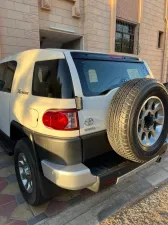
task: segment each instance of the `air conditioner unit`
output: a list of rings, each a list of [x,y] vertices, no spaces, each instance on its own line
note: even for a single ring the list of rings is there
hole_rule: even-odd
[[[47,10],[51,10],[51,0],[40,0],[41,2],[41,9]]]

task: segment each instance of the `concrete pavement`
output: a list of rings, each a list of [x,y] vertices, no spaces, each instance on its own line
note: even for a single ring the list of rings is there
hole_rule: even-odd
[[[164,225],[168,224],[168,181],[167,183],[154,190],[148,197],[146,197],[132,206],[124,208],[122,211],[111,217],[103,221],[100,225],[130,225],[134,224],[141,225]]]

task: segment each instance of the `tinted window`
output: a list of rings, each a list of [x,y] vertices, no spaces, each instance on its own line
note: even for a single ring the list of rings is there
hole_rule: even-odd
[[[74,60],[79,76],[84,96],[93,96],[105,94],[110,90],[119,87],[125,83],[126,81],[137,78],[143,78],[150,74],[149,73],[144,63],[142,62],[114,61],[110,60],[108,61],[104,60],[90,59],[83,59],[75,58]]]
[[[67,63],[65,59],[61,59],[57,60],[53,60],[37,62],[35,64],[34,75],[33,79],[32,94],[38,96],[54,98],[73,98],[74,96],[73,87],[72,83],[71,76]]]
[[[4,63],[0,65],[0,80],[3,80],[4,81],[4,85],[2,89],[0,90],[6,92],[11,92],[12,85],[15,72],[16,71],[17,63],[16,61],[9,61],[11,62]]]
[[[3,80],[3,77],[5,69],[6,63],[2,63],[1,65],[0,63],[0,80]]]

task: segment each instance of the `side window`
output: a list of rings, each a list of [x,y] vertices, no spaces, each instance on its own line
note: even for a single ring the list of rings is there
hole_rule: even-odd
[[[11,91],[13,80],[14,75],[16,70],[17,64],[17,62],[13,61],[9,61],[11,62],[4,63],[0,65],[0,80],[4,82],[4,84],[2,85],[0,85],[0,91],[7,92],[11,92]]]
[[[14,76],[16,69],[17,65],[16,61],[10,61],[12,62],[8,62],[7,65],[6,69],[5,70],[4,78],[5,84],[3,90],[5,92],[11,92],[12,85]]]
[[[65,59],[60,59],[58,60],[52,60],[36,62],[35,65],[33,79],[32,90],[32,94],[36,96],[46,97],[53,98],[73,98],[74,96],[73,87],[72,83],[71,76],[68,65]]]
[[[0,65],[0,80],[3,80],[4,73],[5,69],[7,63],[3,63],[1,64]]]

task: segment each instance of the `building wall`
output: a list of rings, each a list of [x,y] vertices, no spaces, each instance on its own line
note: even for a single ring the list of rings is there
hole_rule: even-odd
[[[72,30],[79,34],[83,35],[84,15],[84,2],[83,0],[79,0],[80,7],[80,11],[81,13],[80,18],[76,18],[72,17],[72,8],[74,3],[72,1],[64,0],[51,0],[51,11],[44,10],[40,8],[39,9],[39,15],[40,25],[40,29],[51,29],[48,27],[52,26],[64,29]]]
[[[0,45],[0,60],[2,58],[1,47],[1,42]]]
[[[129,21],[138,22],[139,10],[139,0],[118,0],[117,3],[117,17],[119,18],[123,18]]]
[[[162,70],[163,56],[163,49],[158,49],[158,32],[161,31],[165,32],[165,22],[164,18],[165,12],[165,0],[157,0],[153,1],[149,0],[143,0],[143,5],[142,18],[140,26],[140,34],[139,38],[140,44],[140,57],[146,60],[154,74],[155,78],[160,79]]]
[[[113,2],[109,0],[85,0],[84,10],[85,16],[84,27],[85,47],[86,50],[92,51],[105,52],[109,52],[110,50],[110,29],[111,15],[111,11],[110,2]]]
[[[149,0],[117,0],[117,18],[120,18],[125,21],[129,21],[137,24],[140,24],[139,37],[137,41],[139,41],[139,49],[140,53],[139,55],[142,59],[146,60],[154,75],[155,79],[161,80],[161,77],[163,65],[163,57],[164,51],[162,47],[162,49],[158,48],[158,39],[159,31],[165,32],[165,0],[157,0],[153,1]],[[163,80],[166,80],[167,69],[167,65],[165,65],[164,72],[163,76],[164,76]]]
[[[164,17],[165,11],[165,0],[102,0],[76,0],[79,4],[80,8],[80,17],[75,19],[72,15],[72,11],[75,1],[75,0],[50,0],[51,4],[51,10],[49,11],[40,8],[40,4],[41,0],[0,0],[0,58],[28,49],[40,47],[40,42],[39,31],[43,30],[51,32],[50,26],[74,31],[78,35],[77,38],[84,35],[84,39],[77,40],[73,42],[68,41],[64,44],[75,48],[79,48],[79,45],[82,46],[84,40],[86,50],[101,52],[113,52],[115,45],[115,27],[116,17],[126,21],[128,21],[139,24],[140,26],[139,40],[140,52],[139,56],[147,61],[154,74],[157,79],[160,79],[163,68],[165,72],[163,75],[165,81],[167,74],[168,47],[167,50],[167,60],[163,67],[163,58],[164,50],[157,48],[158,38],[158,32],[161,31],[165,32],[165,21]],[[46,39],[45,42],[47,47],[49,47],[50,40]],[[60,42],[56,44],[60,47]],[[142,6],[142,10],[140,10],[140,6]]]
[[[24,50],[34,48],[38,48],[39,46],[39,27],[38,8],[38,4],[37,0],[0,0],[0,39],[1,57],[4,57],[13,54],[17,53]]]

